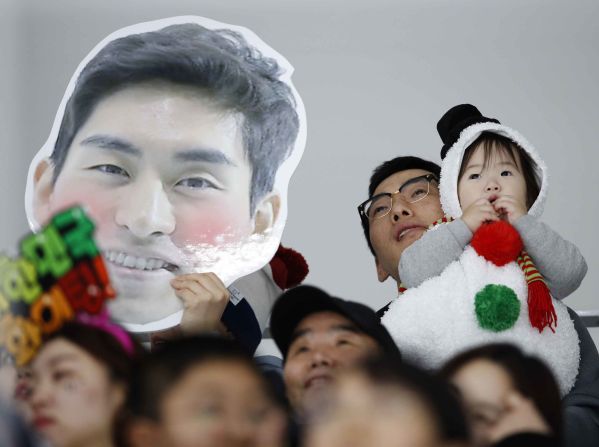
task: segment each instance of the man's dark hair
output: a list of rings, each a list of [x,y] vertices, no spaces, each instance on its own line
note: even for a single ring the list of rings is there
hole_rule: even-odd
[[[441,169],[439,165],[421,158],[412,156],[400,156],[384,162],[375,169],[372,174],[368,190],[368,198],[372,197],[376,189],[385,179],[398,172],[413,169],[421,169],[433,173],[439,178]],[[361,216],[361,222],[367,243],[373,255],[376,256],[375,252],[370,239],[369,230],[369,219],[365,216]]]
[[[563,429],[562,410],[560,394],[557,382],[550,370],[541,360],[536,357],[526,354],[514,345],[503,343],[495,343],[468,350],[451,359],[439,372],[442,377],[449,379],[465,366],[477,360],[487,360],[495,364],[504,370],[510,378],[515,389],[524,396],[531,399],[535,406],[556,436],[560,439]]]
[[[186,373],[196,366],[217,361],[231,361],[245,366],[263,380],[265,392],[276,402],[272,390],[248,351],[233,341],[213,336],[203,335],[169,341],[165,343],[142,359],[134,370],[125,406],[127,418],[145,418],[156,421],[160,421],[161,413],[161,405],[165,396],[183,377]]]
[[[252,168],[252,180],[250,196],[250,210],[252,215],[259,200],[272,190],[277,169],[290,154],[298,134],[299,124],[295,99],[289,86],[280,80],[281,69],[275,59],[265,57],[238,33],[228,29],[210,30],[197,24],[189,23],[168,26],[160,30],[131,35],[113,40],[95,55],[80,73],[72,95],[67,103],[51,159],[55,167],[54,176],[56,180],[64,164],[75,135],[91,115],[96,105],[104,98],[120,89],[143,82],[162,81],[199,88],[215,106],[243,115],[242,132],[245,152]]]
[[[418,396],[423,403],[429,410],[441,438],[444,442],[468,442],[470,435],[463,408],[457,395],[452,387],[444,380],[431,374],[424,370],[404,362],[395,357],[388,356],[372,357],[365,360],[358,371],[363,373],[369,381],[375,385],[392,386],[406,389]]]

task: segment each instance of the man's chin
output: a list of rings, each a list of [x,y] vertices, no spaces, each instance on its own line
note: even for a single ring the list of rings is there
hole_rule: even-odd
[[[117,294],[116,298],[108,302],[108,308],[113,319],[122,324],[145,324],[158,321],[171,315],[179,311],[183,308],[181,300],[176,296],[168,281],[164,284],[169,288],[159,287],[152,290],[140,288],[135,291],[129,290],[123,290],[113,281]]]

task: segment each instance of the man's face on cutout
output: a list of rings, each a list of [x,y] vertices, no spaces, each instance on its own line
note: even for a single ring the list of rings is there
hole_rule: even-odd
[[[421,237],[428,227],[437,220],[443,217],[437,182],[431,182],[429,195],[423,199],[413,203],[404,202],[398,195],[393,197],[393,206],[390,213],[381,218],[370,221],[370,227],[369,232],[372,245],[376,254],[376,262],[378,277],[381,282],[391,276],[398,282],[400,281],[398,269],[400,257],[404,250]],[[394,193],[406,182],[416,177],[431,173],[421,169],[408,169],[391,175],[378,185],[374,192],[373,196],[383,192]]]
[[[113,304],[112,312],[120,321],[140,323],[155,321],[179,310],[181,306],[168,281],[177,274],[218,269],[205,265],[208,257],[220,254],[214,247],[230,247],[233,253],[256,231],[262,230],[263,222],[257,222],[272,196],[258,203],[254,216],[250,214],[251,166],[244,152],[241,130],[242,116],[221,111],[195,88],[163,83],[151,83],[127,87],[102,99],[76,134],[55,185],[51,185],[52,167],[48,165],[36,178],[36,218],[43,223],[56,211],[81,203],[96,223],[96,238],[104,254],[118,298]]]

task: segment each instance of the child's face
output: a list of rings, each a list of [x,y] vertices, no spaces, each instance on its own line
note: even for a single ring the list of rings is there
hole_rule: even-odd
[[[231,360],[214,360],[191,368],[172,388],[165,396],[161,404],[161,420],[157,427],[154,439],[160,440],[159,445],[176,447],[231,446],[265,447],[281,445],[286,426],[284,414],[269,398],[265,392],[263,383],[256,373],[242,363]]]
[[[484,165],[484,150],[479,146],[474,151],[458,183],[458,197],[463,211],[479,199],[485,199],[492,203],[501,197],[511,197],[526,206],[526,195],[527,191],[525,179],[522,173],[522,168],[519,154],[515,154],[516,163],[505,151],[495,147],[486,167]]]

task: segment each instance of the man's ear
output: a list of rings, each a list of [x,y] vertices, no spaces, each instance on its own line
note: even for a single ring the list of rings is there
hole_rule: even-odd
[[[32,207],[34,218],[41,227],[50,218],[50,201],[53,190],[54,167],[50,159],[44,158],[36,166],[33,178],[33,202]]]
[[[278,193],[271,193],[262,199],[256,207],[254,218],[254,234],[261,234],[273,227],[277,220],[280,211],[281,199]]]
[[[384,269],[378,259],[379,258],[375,258],[375,262],[377,274],[379,282],[384,282],[390,275]]]

